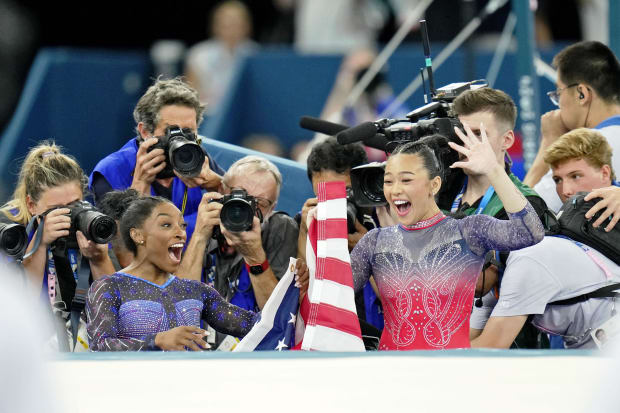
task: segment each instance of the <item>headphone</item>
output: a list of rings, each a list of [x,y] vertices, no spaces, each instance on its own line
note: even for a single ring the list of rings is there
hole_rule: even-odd
[[[580,100],[585,98],[585,97],[581,89],[577,90],[579,91],[579,98]]]

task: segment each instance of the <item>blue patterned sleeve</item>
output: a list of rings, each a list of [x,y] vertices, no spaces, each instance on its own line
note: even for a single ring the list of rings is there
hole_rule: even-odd
[[[364,286],[372,273],[372,260],[380,228],[375,228],[365,234],[362,238],[356,245],[350,254],[353,276],[354,288],[355,292],[360,291]]]
[[[217,331],[226,334],[240,338],[244,337],[258,320],[260,314],[243,309],[225,301],[216,290],[206,284],[202,284],[202,297],[204,305],[202,314],[202,318]]]
[[[544,236],[544,228],[538,216],[529,201],[521,211],[514,213],[508,213],[509,220],[501,220],[485,215],[470,216],[458,221],[463,236],[473,253],[481,256],[490,250],[509,251],[516,250],[531,246],[541,241]]]
[[[118,313],[120,306],[120,297],[115,281],[110,277],[105,277],[94,282],[89,289],[86,306],[87,328],[89,343],[89,349],[92,351],[130,351],[153,350],[160,350],[155,344],[155,334],[149,334],[141,339],[123,338],[118,338]]]

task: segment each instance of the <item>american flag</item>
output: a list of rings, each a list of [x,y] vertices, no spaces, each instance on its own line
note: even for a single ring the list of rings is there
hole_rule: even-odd
[[[281,279],[261,312],[261,319],[235,348],[234,351],[271,350],[295,349],[325,351],[365,351],[355,307],[352,275],[347,240],[346,193],[344,182],[329,182],[318,184],[318,202],[316,218],[310,222],[306,251],[306,259],[310,273],[310,280],[308,292],[299,305],[299,291],[294,285],[295,260],[291,259],[287,273]]]

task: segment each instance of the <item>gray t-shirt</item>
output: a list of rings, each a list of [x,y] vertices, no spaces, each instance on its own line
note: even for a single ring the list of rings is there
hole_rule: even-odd
[[[589,332],[611,318],[615,300],[607,298],[590,299],[580,303],[569,305],[547,305],[548,303],[575,297],[598,289],[607,284],[620,282],[620,266],[596,251],[590,248],[591,252],[602,265],[606,267],[613,277],[609,280],[599,265],[583,250],[572,241],[556,237],[546,237],[539,244],[510,253],[501,286],[499,299],[490,317],[526,315],[534,315],[532,322],[537,328],[550,333],[563,336],[567,348],[596,348]]]

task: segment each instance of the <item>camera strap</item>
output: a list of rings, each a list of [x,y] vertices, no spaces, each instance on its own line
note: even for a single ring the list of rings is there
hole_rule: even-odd
[[[481,214],[484,209],[485,209],[487,205],[494,193],[494,189],[493,186],[489,186],[480,202],[478,207],[473,215]],[[453,213],[457,212],[461,204],[462,198],[467,187],[468,180],[466,175],[464,183],[459,193],[455,198],[452,205],[451,210],[452,214]]]
[[[35,236],[34,244],[31,250],[22,257],[20,261],[21,263],[25,259],[29,258],[39,247],[41,243],[44,227],[45,217],[41,215],[39,216],[33,216],[28,223],[26,229],[27,236],[29,241],[33,238],[33,231]],[[38,218],[40,219],[40,224],[37,219]]]
[[[77,284],[71,305],[71,313],[70,320],[73,344],[71,349],[75,350],[75,346],[77,341],[81,315],[86,303],[87,295],[89,287],[89,281],[91,274],[90,266],[88,258],[82,256],[78,272]]]

